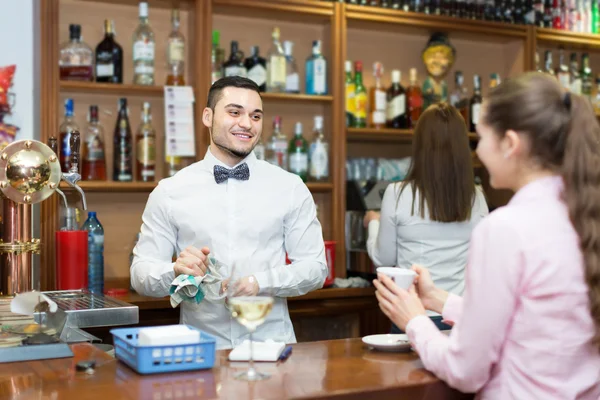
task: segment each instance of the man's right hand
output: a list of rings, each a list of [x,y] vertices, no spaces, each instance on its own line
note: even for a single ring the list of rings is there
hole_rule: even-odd
[[[207,270],[208,264],[208,260],[207,256],[211,253],[208,247],[204,247],[200,250],[192,246],[190,246],[181,252],[175,263],[174,268],[175,276],[178,276],[182,274],[194,276],[204,276]]]

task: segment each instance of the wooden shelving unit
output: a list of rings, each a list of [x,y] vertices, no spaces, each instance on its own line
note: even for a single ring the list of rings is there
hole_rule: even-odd
[[[304,60],[309,53],[312,40],[321,39],[329,68],[328,96],[312,96],[304,94],[262,93],[266,115],[262,134],[268,139],[272,119],[275,115],[282,116],[285,133],[291,136],[293,124],[298,121],[303,123],[305,136],[309,137],[314,115],[323,115],[330,146],[330,182],[307,184],[320,208],[325,238],[337,242],[336,275],[345,277],[346,265],[344,243],[345,195],[345,162],[347,157],[400,157],[397,148],[408,150],[413,136],[411,130],[371,129],[346,129],[343,66],[346,60],[362,60],[365,67],[364,77],[367,88],[371,83],[370,69],[373,61],[382,61],[387,72],[397,68],[403,72],[403,83],[407,82],[408,68],[417,66],[419,78],[425,76],[420,54],[431,33],[435,31],[447,32],[457,51],[456,63],[447,78],[451,87],[454,69],[463,70],[467,85],[475,72],[483,75],[485,93],[489,74],[496,71],[503,77],[534,69],[534,53],[538,45],[554,48],[583,49],[600,52],[600,35],[586,35],[533,27],[420,14],[387,9],[313,0],[180,0],[183,33],[186,38],[186,81],[192,84],[196,98],[196,160],[202,160],[210,138],[200,119],[210,82],[211,30],[221,29],[221,46],[228,52],[229,40],[238,40],[244,52],[252,45],[259,45],[264,55],[271,42],[270,35],[273,26],[280,26],[283,40],[292,40],[300,76],[304,77]],[[151,101],[155,127],[162,131],[164,64],[164,43],[170,31],[169,16],[172,0],[150,0],[150,22],[155,32],[157,47],[156,52],[157,86],[130,85],[132,75],[130,34],[137,23],[137,0],[40,0],[41,54],[41,137],[44,142],[58,131],[64,97],[75,98],[77,121],[84,126],[87,105],[97,102],[104,111],[101,121],[105,127],[107,147],[110,147],[117,98],[130,97],[131,125],[137,126],[138,108],[142,101]],[[66,40],[69,23],[81,23],[86,42],[94,47],[102,36],[101,27],[104,18],[115,18],[118,32],[117,40],[125,50],[125,84],[104,84],[89,82],[60,81],[58,71],[58,45]],[[94,208],[99,208],[99,215],[111,214],[105,227],[112,235],[106,245],[108,278],[123,278],[118,275],[129,272],[112,269],[127,264],[130,248],[122,244],[129,243],[141,223],[140,217],[150,192],[156,187],[156,183],[81,182],[81,186]],[[58,228],[58,195],[42,203],[42,289],[52,289],[54,284],[54,233]],[[165,177],[165,165],[157,165],[157,178]],[[156,150],[160,157],[164,156],[164,143],[159,143]],[[474,167],[481,169],[481,163],[474,157]],[[471,142],[478,140],[475,134],[469,134]]]

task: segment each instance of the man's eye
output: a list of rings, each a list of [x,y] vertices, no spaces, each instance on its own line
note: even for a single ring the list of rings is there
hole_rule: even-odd
[[[230,111],[230,114],[235,116],[239,115],[239,112],[237,111]]]
[[[259,115],[255,115],[254,114],[253,119],[257,121],[261,120],[261,116]]]

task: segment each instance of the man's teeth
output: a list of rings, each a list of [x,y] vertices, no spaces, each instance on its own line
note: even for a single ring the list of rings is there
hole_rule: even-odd
[[[244,138],[250,138],[250,137],[249,135],[241,134],[235,134],[236,136]]]

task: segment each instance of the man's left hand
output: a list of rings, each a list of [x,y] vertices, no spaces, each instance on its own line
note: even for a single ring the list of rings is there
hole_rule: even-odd
[[[235,291],[233,296],[237,297],[238,296],[256,296],[259,292],[260,289],[257,281],[254,276],[248,276],[242,278],[238,281],[234,283],[235,287]]]

